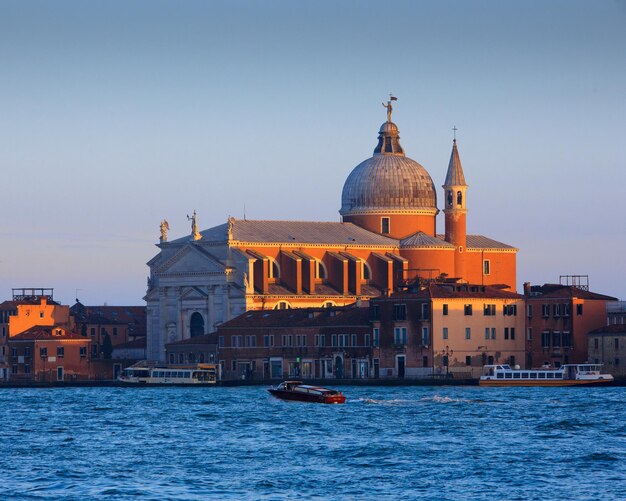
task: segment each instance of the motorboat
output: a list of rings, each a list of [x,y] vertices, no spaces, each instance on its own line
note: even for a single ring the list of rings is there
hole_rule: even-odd
[[[614,379],[611,374],[602,374],[601,369],[602,364],[566,364],[556,369],[545,368],[524,370],[517,368],[513,369],[507,364],[498,364],[496,365],[485,365],[479,381],[479,386],[563,386],[596,385],[611,383]]]
[[[318,403],[335,404],[344,404],[347,398],[339,391],[312,385],[303,384],[302,381],[295,381],[294,380],[281,382],[278,386],[267,389],[275,397],[285,400],[289,400]]]

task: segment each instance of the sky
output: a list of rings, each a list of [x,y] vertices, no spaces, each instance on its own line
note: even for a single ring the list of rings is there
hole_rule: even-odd
[[[169,220],[171,240],[190,233],[189,215],[196,209],[201,230],[225,222],[228,217],[339,222],[341,189],[350,171],[373,152],[390,91],[398,97],[393,114],[406,155],[423,165],[434,179],[440,209],[454,126],[467,183],[468,231],[519,247],[517,286],[558,282],[560,275],[588,275],[591,290],[626,300],[626,140],[626,0],[458,1],[158,1],[0,1],[0,6],[0,203],[0,300],[10,299],[12,287],[52,287],[57,301],[71,305],[77,297],[85,304],[140,305],[146,290],[147,263],[157,252],[160,220]],[[438,215],[437,230],[443,232],[443,214]]]

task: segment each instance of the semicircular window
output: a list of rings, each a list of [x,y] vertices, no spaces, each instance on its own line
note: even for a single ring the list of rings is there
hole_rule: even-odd
[[[197,312],[194,312],[191,317],[190,322],[190,336],[193,337],[204,335],[204,320],[201,314]]]

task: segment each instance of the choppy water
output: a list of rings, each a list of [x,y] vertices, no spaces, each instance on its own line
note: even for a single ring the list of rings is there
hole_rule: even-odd
[[[299,497],[333,499],[626,499],[626,388],[534,388],[422,387],[343,387],[348,403],[336,406],[280,401],[270,396],[262,386],[233,388],[65,388],[0,390],[0,416],[3,431],[0,440],[0,498],[92,499],[99,498],[203,499],[294,499]]]

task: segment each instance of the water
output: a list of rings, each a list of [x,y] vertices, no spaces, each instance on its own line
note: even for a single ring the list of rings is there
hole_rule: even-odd
[[[334,406],[280,401],[269,395],[263,387],[215,388],[171,388],[68,388],[0,390],[0,415],[2,426],[0,465],[4,474],[0,486],[0,498],[91,499],[139,498],[162,499],[294,499],[298,498],[339,499],[622,499],[626,499],[626,390],[622,388],[489,388],[467,387],[343,387],[348,403]]]

